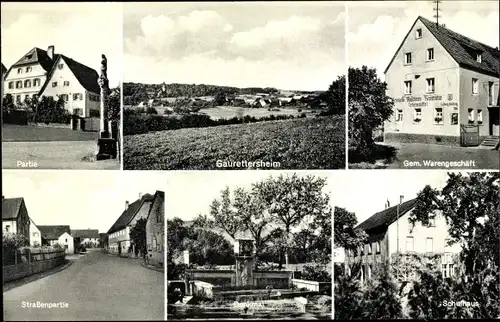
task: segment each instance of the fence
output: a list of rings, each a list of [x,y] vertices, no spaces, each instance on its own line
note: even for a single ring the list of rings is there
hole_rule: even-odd
[[[41,251],[35,251],[28,249],[24,249],[19,252],[15,252],[14,265],[5,265],[5,261],[3,268],[3,277],[4,283],[10,281],[34,274],[62,265],[65,261],[65,250],[47,251],[49,252]]]
[[[479,129],[479,125],[467,125],[461,124],[460,127],[460,145],[463,146],[478,146],[480,143]]]

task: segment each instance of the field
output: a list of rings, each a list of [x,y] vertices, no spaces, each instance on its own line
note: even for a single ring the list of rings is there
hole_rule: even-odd
[[[303,113],[311,114],[311,110],[304,109],[300,112],[298,112],[298,109],[286,108],[279,108],[279,111],[270,111],[266,108],[247,108],[231,106],[217,106],[219,107],[203,109],[199,112],[210,116],[213,120],[222,118],[227,119],[235,117],[243,117],[249,115],[257,118],[266,117],[273,115],[292,115],[297,116]]]
[[[183,169],[247,169],[242,167],[231,166],[222,168],[217,166],[217,161],[267,161],[280,163],[279,169],[336,169],[345,167],[345,116],[336,116],[253,123],[211,127],[207,128],[195,128],[166,131],[162,131],[124,137],[124,169],[164,170]]]

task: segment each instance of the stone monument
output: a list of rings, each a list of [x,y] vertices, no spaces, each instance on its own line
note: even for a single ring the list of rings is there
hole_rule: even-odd
[[[96,158],[98,160],[108,159],[117,157],[117,138],[112,137],[109,129],[108,114],[107,108],[108,96],[110,91],[109,87],[109,83],[107,75],[107,60],[106,56],[102,53],[101,68],[101,73],[99,77],[98,82],[100,89],[100,124],[98,144],[98,150]]]
[[[235,261],[236,273],[236,286],[249,286],[254,285],[254,274],[255,247],[255,241],[250,238],[237,238],[234,244]]]

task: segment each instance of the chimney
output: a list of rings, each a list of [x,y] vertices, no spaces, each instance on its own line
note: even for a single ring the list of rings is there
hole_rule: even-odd
[[[50,59],[53,60],[54,58],[54,45],[52,45],[47,48],[47,53]]]
[[[142,199],[142,193],[139,193],[139,200]]]
[[[127,210],[129,206],[129,201],[125,201],[125,210]]]

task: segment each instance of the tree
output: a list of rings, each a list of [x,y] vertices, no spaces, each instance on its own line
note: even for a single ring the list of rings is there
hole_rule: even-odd
[[[334,214],[334,243],[336,247],[341,247],[345,249],[357,249],[364,244],[368,234],[361,230],[355,229],[357,223],[357,219],[354,213],[348,211],[344,208],[335,207]]]
[[[108,96],[107,102],[107,106],[108,120],[116,122],[120,122],[121,115],[120,88],[121,87],[117,87],[115,92]]]
[[[226,97],[224,93],[222,92],[217,92],[214,98],[214,102],[215,106],[220,106],[225,104],[226,102]]]
[[[132,243],[135,247],[135,255],[138,256],[139,252],[142,254],[144,260],[146,260],[147,247],[146,232],[146,224],[147,220],[145,218],[141,218],[136,222],[135,226],[132,227],[130,231],[130,238]]]
[[[386,263],[382,265],[381,269],[377,273],[376,278],[368,280],[368,284],[367,289],[364,295],[363,308],[365,310],[366,318],[377,319],[398,319],[403,318],[403,309],[401,304],[401,300],[398,294],[399,290],[397,284],[393,281]]]
[[[434,189],[428,186],[418,193],[419,201],[409,217],[411,223],[419,222],[427,226],[431,217],[440,213],[445,219],[449,227],[448,232],[451,238],[450,244],[459,243],[463,249],[461,255],[464,262],[467,276],[472,276],[478,271],[488,266],[492,263],[498,263],[500,251],[499,247],[500,233],[499,191],[500,173],[473,173],[468,174],[454,173],[449,173],[446,186],[441,189]]]
[[[13,94],[7,93],[9,94],[6,94],[2,101],[2,111],[7,111],[15,108],[14,99],[12,95]]]
[[[320,99],[326,102],[328,106],[331,115],[340,115],[345,114],[345,86],[346,84],[345,79],[345,75],[341,75],[330,85],[328,90],[324,94],[320,95]]]
[[[393,112],[393,100],[386,95],[387,84],[381,81],[377,76],[376,69],[364,66],[361,68],[349,68],[348,74],[349,86],[348,96],[349,120],[349,151],[353,156],[365,158],[373,153],[375,146],[375,142],[373,138],[373,131],[377,128],[382,125],[384,121],[389,119]]]

